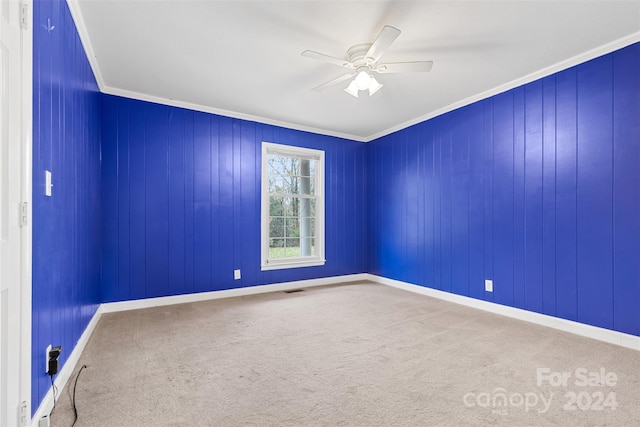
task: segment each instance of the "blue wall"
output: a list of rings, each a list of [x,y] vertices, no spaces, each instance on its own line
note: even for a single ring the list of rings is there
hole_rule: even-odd
[[[33,32],[33,240],[32,359],[32,409],[34,413],[50,386],[49,377],[44,373],[46,347],[50,344],[63,346],[62,363],[66,361],[100,302],[100,122],[98,89],[65,1],[34,1]],[[44,196],[44,170],[52,170],[53,186],[52,198]],[[47,32],[48,20],[55,29]]]
[[[369,272],[378,275],[640,336],[640,43],[387,136],[368,144]],[[484,279],[494,279],[494,293],[484,292]]]
[[[66,361],[100,302],[118,301],[366,272],[624,332],[640,336],[640,87],[640,43],[554,75],[422,123],[367,144],[100,94],[65,1],[59,0],[34,1],[33,258],[32,410],[36,409],[51,385],[43,371],[45,346],[63,344],[62,363]],[[326,266],[260,272],[260,150],[262,141],[316,148],[326,151]],[[44,197],[44,169],[53,171],[53,197]],[[484,278],[494,279],[495,293],[484,292]],[[233,281],[233,269],[242,269],[242,280]],[[47,32],[47,19],[56,29]]]
[[[102,302],[109,302],[206,291],[365,272],[367,264],[366,243],[365,179],[366,145],[362,143],[140,101],[105,95],[103,99],[102,150],[103,261]],[[262,141],[308,147],[325,150],[326,188],[326,266],[260,272],[260,178]],[[242,269],[242,280],[233,281],[233,269]]]

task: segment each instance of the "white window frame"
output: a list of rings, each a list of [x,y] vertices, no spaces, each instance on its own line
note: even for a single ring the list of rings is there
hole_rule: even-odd
[[[324,182],[325,178],[324,157],[324,151],[319,150],[285,145],[267,142],[262,142],[261,225],[261,271],[312,266],[320,266],[325,264],[325,211],[324,207],[325,201]],[[268,185],[268,175],[269,171],[268,156],[274,154],[315,160],[314,193],[316,202],[315,209],[315,255],[292,258],[269,259],[269,216],[270,197]]]

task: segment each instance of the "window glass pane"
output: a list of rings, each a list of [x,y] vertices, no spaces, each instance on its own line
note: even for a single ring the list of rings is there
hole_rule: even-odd
[[[309,217],[313,216],[312,214],[312,210],[311,208],[314,200],[310,198],[300,198],[298,215],[301,217]]]
[[[284,197],[270,196],[270,216],[277,216],[290,217],[296,215],[297,217],[298,207],[298,202],[296,198],[288,197]]]
[[[300,170],[300,176],[307,177],[313,176],[314,174],[315,162],[317,161],[313,160],[303,160],[301,161]]]
[[[271,238],[276,237],[285,237],[284,217],[271,217],[269,227],[269,235]]]
[[[299,226],[300,231],[299,236],[305,238],[314,236],[314,222],[312,218],[308,217],[301,217],[299,220],[300,225]]]
[[[300,248],[301,256],[315,256],[315,239],[311,238],[301,238],[300,241]],[[307,253],[304,252],[308,250],[309,252]]]
[[[278,173],[269,173],[268,178],[269,182],[268,183],[268,191],[271,193],[278,193],[283,192],[283,177]]]
[[[279,197],[271,196],[269,199],[270,204],[269,209],[269,215],[272,216],[284,216],[285,208],[284,210],[283,198]]]
[[[286,241],[286,247],[285,256],[288,257],[299,257],[300,255],[300,239],[298,238],[287,238]]]
[[[314,177],[310,177],[309,180],[309,190],[308,194],[313,195],[315,195],[315,181]]]
[[[299,187],[300,183],[299,181],[299,177],[295,175],[288,175],[286,178],[284,188],[284,192],[290,194],[299,194]]]
[[[316,233],[315,222],[315,218],[305,217],[301,218],[300,219],[300,223],[304,225],[306,221],[308,224],[308,231],[307,235],[302,235],[301,233],[301,237],[315,237]]]
[[[287,217],[285,220],[285,237],[292,237],[296,238],[300,236],[299,220],[295,217]],[[289,245],[289,242],[287,242],[287,245]]]
[[[270,239],[269,254],[269,259],[285,258],[285,239]]]

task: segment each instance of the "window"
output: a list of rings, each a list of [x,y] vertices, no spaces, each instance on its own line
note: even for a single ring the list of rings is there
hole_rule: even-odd
[[[324,265],[324,151],[263,142],[262,149],[262,204],[261,213],[262,221],[261,264],[262,270]]]

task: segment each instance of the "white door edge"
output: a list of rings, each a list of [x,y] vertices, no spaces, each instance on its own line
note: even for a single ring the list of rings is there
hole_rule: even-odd
[[[22,85],[21,89],[22,107],[22,134],[21,138],[22,146],[22,162],[21,194],[22,202],[27,202],[27,210],[28,220],[26,225],[22,227],[21,244],[21,314],[19,378],[20,386],[19,402],[26,405],[27,420],[24,425],[31,425],[31,377],[32,311],[32,188],[32,173],[33,163],[32,159],[33,108],[33,0],[22,0],[21,5],[26,8],[26,14],[21,17],[27,21],[23,24],[21,40]]]

